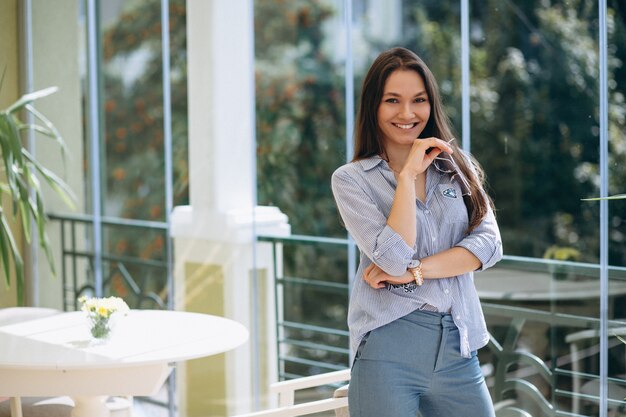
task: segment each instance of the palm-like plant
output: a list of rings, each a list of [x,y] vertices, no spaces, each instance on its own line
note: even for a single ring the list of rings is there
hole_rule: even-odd
[[[31,233],[36,233],[41,247],[45,253],[51,272],[55,276],[55,269],[49,240],[46,231],[47,217],[39,178],[43,178],[62,198],[69,207],[74,207],[75,196],[64,181],[37,161],[22,143],[22,135],[28,131],[34,131],[52,139],[59,145],[62,157],[65,157],[65,143],[54,125],[42,114],[34,108],[32,103],[36,100],[54,93],[58,88],[50,87],[24,96],[8,107],[0,112],[0,155],[4,164],[0,164],[0,204],[7,194],[12,204],[0,205],[0,264],[3,270],[7,287],[10,285],[10,262],[12,258],[16,279],[18,305],[23,303],[24,265],[20,251],[12,232],[5,210],[10,206],[14,217],[19,218],[27,242],[31,242]],[[32,114],[37,122],[24,124],[17,115],[23,110]],[[36,231],[32,231],[31,224],[35,225]],[[0,88],[4,77],[4,73],[0,82]]]

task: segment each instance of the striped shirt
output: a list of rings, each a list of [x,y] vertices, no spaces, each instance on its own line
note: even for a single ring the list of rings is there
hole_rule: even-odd
[[[362,278],[364,269],[373,262],[390,275],[398,276],[404,274],[408,267],[417,266],[417,260],[456,246],[464,247],[476,256],[482,263],[479,271],[492,266],[502,258],[502,246],[499,230],[492,209],[477,228],[467,235],[468,213],[462,197],[461,185],[457,179],[452,180],[450,174],[443,174],[432,165],[427,170],[425,203],[416,198],[417,236],[415,247],[408,246],[399,234],[386,224],[393,202],[397,181],[386,161],[377,156],[346,164],[337,169],[332,176],[332,188],[339,212],[346,227],[360,249],[360,260],[351,294],[348,316],[352,350],[356,351],[364,335],[370,331],[404,316],[417,309],[431,306],[439,312],[450,312],[460,334],[461,356],[469,358],[472,352],[486,345],[489,338],[479,299],[474,285],[472,272],[453,277],[440,279],[426,279],[422,286],[418,287],[413,283],[398,285],[387,284],[385,288],[377,289],[370,287]]]

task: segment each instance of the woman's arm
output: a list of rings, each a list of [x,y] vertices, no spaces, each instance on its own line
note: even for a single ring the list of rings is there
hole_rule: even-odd
[[[421,259],[422,265],[422,272],[424,279],[436,279],[453,277],[477,270],[481,267],[481,261],[470,251],[462,247],[454,247]],[[385,287],[385,283],[398,284],[404,284],[414,281],[413,275],[408,271],[404,274],[400,276],[392,276],[387,274],[373,263],[364,272],[363,278],[368,284],[374,288],[381,288]]]
[[[397,176],[397,183],[393,203],[387,221],[387,225],[402,237],[406,244],[412,248],[415,244],[417,236],[416,203],[416,180],[421,181],[421,186],[425,187],[425,180],[424,173],[426,170],[443,150],[452,154],[453,150],[449,144],[437,138],[427,138],[423,139],[416,139],[413,143],[409,154],[401,171]],[[427,154],[428,149],[432,150]]]
[[[417,235],[416,203],[415,180],[411,173],[401,172],[397,177],[397,185],[392,206],[387,221],[387,225],[402,237],[402,238],[409,247],[414,247],[416,241]]]
[[[453,247],[430,256],[421,259],[422,265],[422,274],[425,279],[435,279],[453,277],[473,271],[481,271],[492,266],[502,258],[503,253],[500,232],[493,212],[490,208],[487,214],[479,226]],[[385,286],[385,282],[396,284],[410,283],[414,280],[413,275],[407,271],[399,276],[390,276],[372,264],[365,270],[363,278],[372,288],[381,288]]]
[[[427,257],[421,259],[422,265],[422,273],[425,279],[432,279],[447,278],[460,275],[477,270],[481,267],[481,261],[470,251],[462,247],[454,247]]]
[[[398,276],[405,273],[416,253],[414,246],[409,246],[402,237],[387,224],[387,218],[371,195],[369,178],[361,172],[361,168],[355,164],[350,164],[337,169],[332,177],[331,185],[340,215],[346,228],[364,255],[390,275]]]

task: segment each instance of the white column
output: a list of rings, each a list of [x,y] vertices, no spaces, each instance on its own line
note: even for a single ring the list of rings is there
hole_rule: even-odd
[[[274,320],[273,265],[269,244],[256,245],[254,232],[286,236],[291,232],[286,216],[274,207],[254,207],[255,174],[253,51],[252,1],[212,0],[187,0],[187,28],[189,128],[190,205],[175,207],[172,217],[172,232],[175,250],[175,305],[177,309],[217,314],[239,321],[251,331],[251,341],[244,346],[219,358],[210,358],[202,363],[179,367],[178,380],[180,414],[192,417],[196,415],[232,415],[248,411],[252,405],[254,369],[261,369],[260,389],[276,380]],[[255,333],[254,320],[260,320],[260,328],[265,330]],[[257,294],[253,294],[252,279],[257,279]],[[218,405],[219,395],[225,396],[226,404]],[[221,393],[210,399],[211,392]],[[252,357],[258,351],[261,358]]]
[[[50,187],[42,181],[43,196],[49,213],[84,213],[84,194],[83,139],[79,53],[80,33],[78,20],[79,8],[79,0],[66,0],[61,8],[57,3],[43,0],[34,0],[32,12],[33,42],[33,65],[34,91],[55,85],[60,89],[54,94],[36,102],[36,107],[52,121],[63,137],[68,149],[67,159],[61,158],[61,151],[56,143],[41,135],[36,135],[36,157],[42,164],[65,180],[77,197],[76,210],[72,211]],[[62,265],[60,228],[58,222],[51,222],[48,231],[57,273],[57,277],[53,279],[44,253],[40,251],[38,255],[39,279],[39,305],[43,307],[63,308]],[[82,236],[78,236],[77,247],[81,247]]]

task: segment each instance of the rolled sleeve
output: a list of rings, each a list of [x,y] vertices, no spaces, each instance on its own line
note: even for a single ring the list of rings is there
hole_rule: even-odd
[[[355,241],[360,250],[364,252],[366,256],[387,273],[394,276],[404,275],[417,250],[409,246],[392,228],[387,225],[387,216],[381,210],[366,190],[367,186],[363,180],[359,184],[359,178],[353,178],[347,170],[341,168],[333,174],[331,182],[333,192],[339,212],[346,228]]]
[[[481,267],[475,271],[481,271],[491,267],[497,263],[503,257],[503,251],[501,238],[499,230],[493,211],[490,208],[489,211],[481,223],[467,236],[460,242],[456,246],[462,247],[468,250],[478,258],[481,262]]]

